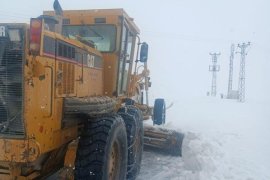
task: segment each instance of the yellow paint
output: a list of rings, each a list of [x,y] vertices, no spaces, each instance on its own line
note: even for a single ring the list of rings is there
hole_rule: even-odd
[[[70,127],[62,128],[63,110],[63,103],[64,97],[110,96],[115,98],[118,72],[118,68],[122,23],[122,19],[126,22],[130,29],[134,34],[138,34],[139,30],[130,17],[121,9],[113,10],[100,10],[70,11],[64,11],[64,18],[70,19],[70,24],[74,25],[85,24],[94,24],[95,17],[106,17],[106,24],[113,24],[117,28],[116,49],[114,52],[102,54],[95,49],[88,46],[76,40],[70,39],[59,34],[42,29],[41,50],[39,56],[33,56],[29,54],[29,31],[25,35],[27,40],[25,49],[26,59],[24,70],[24,111],[23,115],[24,119],[26,134],[24,138],[6,139],[0,137],[0,146],[1,150],[0,157],[0,164],[3,162],[36,162],[47,153],[57,149],[73,140],[77,139],[78,135],[78,125],[74,125]],[[59,40],[76,47],[82,49],[87,52],[102,57],[102,69],[81,66],[78,62],[77,64],[50,57],[43,52],[43,43],[45,35],[51,38]],[[119,108],[125,97],[134,96],[138,90],[137,78],[134,75],[132,82],[128,81],[129,91],[121,97],[117,97],[118,103],[116,110]],[[63,94],[61,89],[67,81],[67,86],[72,86],[72,92]],[[60,72],[60,66],[65,67],[67,72]],[[44,12],[44,14],[54,14],[51,12]],[[69,156],[74,156],[74,153],[68,153]],[[68,156],[68,159],[75,159]],[[129,72],[131,75],[131,66]]]

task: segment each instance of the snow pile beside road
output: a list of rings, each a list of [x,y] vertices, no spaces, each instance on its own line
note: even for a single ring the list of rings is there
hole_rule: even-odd
[[[247,102],[243,104],[232,100],[226,100],[207,98],[203,98],[195,101],[182,100],[175,104],[173,108],[168,111],[168,123],[167,127],[181,130],[186,134],[183,144],[183,156],[182,158],[163,155],[151,152],[144,152],[142,167],[138,180],[161,180],[165,179],[180,180],[270,180],[270,158],[269,154],[270,150],[270,133],[269,129],[270,125],[270,102]]]

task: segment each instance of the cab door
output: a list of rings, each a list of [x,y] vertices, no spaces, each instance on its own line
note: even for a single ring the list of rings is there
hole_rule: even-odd
[[[118,75],[117,92],[118,96],[122,96],[127,95],[128,90],[129,80],[130,79],[129,75],[132,69],[132,65],[134,54],[135,41],[136,37],[128,28],[127,24],[124,24],[123,28],[122,29],[121,43],[120,52],[118,71]]]

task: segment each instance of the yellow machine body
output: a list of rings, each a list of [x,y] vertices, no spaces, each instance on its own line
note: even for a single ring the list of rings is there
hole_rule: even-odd
[[[0,73],[0,114],[4,115],[0,117],[0,179],[33,179],[43,177],[55,171],[63,166],[70,168],[62,170],[64,179],[73,179],[71,172],[73,168],[81,129],[83,125],[79,119],[69,119],[65,114],[65,101],[69,98],[99,98],[108,97],[116,102],[114,108],[115,112],[120,108],[126,98],[133,100],[135,104],[143,113],[144,119],[148,119],[152,114],[152,108],[142,103],[141,94],[142,89],[148,90],[149,71],[145,62],[143,71],[139,74],[136,70],[138,59],[138,52],[140,44],[138,36],[139,29],[123,9],[101,9],[97,10],[71,10],[63,11],[63,16],[60,17],[60,26],[52,26],[53,20],[47,18],[53,16],[57,17],[53,11],[45,11],[42,17],[32,19],[30,26],[26,24],[0,24]],[[155,148],[160,143],[162,148],[167,146],[164,142],[174,143],[165,131],[156,131],[149,129],[149,137],[146,145],[154,144]],[[161,135],[166,138],[159,142],[157,138],[153,141],[154,137]],[[61,33],[55,32],[60,27]],[[40,24],[41,28],[37,29]]]
[[[56,151],[66,151],[68,143],[78,137],[78,130],[80,126],[78,123],[67,124],[63,124],[63,105],[65,97],[81,97],[102,96],[117,97],[119,104],[121,103],[121,99],[128,96],[129,87],[133,60],[136,38],[139,31],[131,18],[121,9],[114,9],[110,10],[64,11],[64,21],[70,22],[62,26],[99,24],[112,26],[115,30],[115,37],[114,48],[109,52],[101,52],[96,48],[81,42],[76,38],[70,38],[48,30],[43,19],[42,26],[40,51],[37,55],[31,54],[29,46],[29,25],[20,25],[24,32],[23,36],[25,40],[23,43],[24,48],[22,65],[23,71],[22,77],[23,96],[23,113],[22,118],[24,133],[20,135],[0,135],[0,145],[1,149],[0,158],[0,179],[12,177],[25,177],[32,178],[39,175],[41,171],[45,171],[43,163],[55,163],[48,160],[53,154],[54,160],[62,161],[65,153],[59,153]],[[123,34],[122,30],[125,25],[125,32],[129,39],[129,55],[128,53],[129,61],[125,70],[125,74],[120,78],[125,78],[125,88],[118,89],[117,84],[119,72],[119,60],[120,56],[127,56],[127,54],[121,54],[121,42]],[[44,12],[44,14],[49,14],[53,15],[53,12]],[[103,21],[100,23],[96,22],[99,20]],[[36,170],[41,170],[37,174]],[[15,24],[9,24],[11,27]]]

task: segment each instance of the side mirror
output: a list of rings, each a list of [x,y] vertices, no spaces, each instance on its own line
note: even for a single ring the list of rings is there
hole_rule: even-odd
[[[143,42],[141,46],[140,53],[140,62],[147,62],[148,58],[148,44],[145,42]]]

